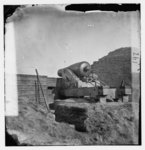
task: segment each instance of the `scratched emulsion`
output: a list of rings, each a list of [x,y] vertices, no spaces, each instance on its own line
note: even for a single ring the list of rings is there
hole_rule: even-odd
[[[11,22],[10,23],[6,25],[5,43],[5,115],[8,116],[17,116],[18,114],[18,103],[17,80],[16,76],[17,72],[16,55],[15,38],[14,28],[14,24],[15,23]]]

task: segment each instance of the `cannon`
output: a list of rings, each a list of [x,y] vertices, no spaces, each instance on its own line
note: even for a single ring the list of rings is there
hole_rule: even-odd
[[[93,73],[92,74],[91,66],[88,62],[84,61],[82,62],[76,63],[72,65],[62,69],[58,70],[58,75],[63,78],[66,82],[70,83],[68,87],[68,88],[72,87],[72,86],[77,88],[84,87],[94,87],[95,85],[100,86],[100,83],[98,79],[98,76]]]
[[[72,65],[62,69],[58,70],[58,75],[61,76],[62,76],[63,72],[68,69],[69,69],[75,74],[79,77],[89,76],[88,75],[90,74],[91,70],[91,66],[88,62],[84,61],[82,62],[76,63]]]
[[[92,69],[91,71],[91,66],[88,62],[84,61],[82,62],[76,63],[65,68],[60,69],[58,70],[58,74],[66,84],[68,86],[60,86],[60,87],[56,89],[59,90],[59,99],[78,98],[88,99],[88,100],[96,102],[102,102],[102,103],[118,101],[118,100],[125,101],[129,101],[129,100],[131,93],[131,88],[124,85],[122,85],[119,87],[113,88],[115,87],[111,87],[103,82],[98,78],[97,74],[93,73]]]

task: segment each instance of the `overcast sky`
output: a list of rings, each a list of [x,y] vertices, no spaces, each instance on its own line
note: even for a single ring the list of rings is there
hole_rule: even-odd
[[[28,74],[35,74],[35,69],[36,67],[41,75],[46,75],[50,77],[57,77],[57,70],[77,62],[84,61],[88,61],[91,65],[95,61],[104,56],[108,54],[109,52],[121,47],[126,47],[130,46],[139,48],[139,16],[138,12],[92,12],[88,13],[74,12],[67,12],[51,7],[46,7],[31,7],[25,8],[16,13],[8,19],[8,24],[13,24],[14,34],[14,41],[16,53],[16,61],[17,73]],[[7,30],[7,34],[9,34],[11,30]]]

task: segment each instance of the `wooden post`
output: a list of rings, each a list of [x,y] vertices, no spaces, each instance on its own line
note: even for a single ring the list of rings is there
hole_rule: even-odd
[[[40,97],[39,84],[37,80],[36,79],[36,83],[37,93],[37,101],[40,105]]]
[[[38,102],[38,98],[37,93],[38,92],[37,89],[37,84],[35,80],[35,96],[36,104]]]
[[[42,93],[42,95],[44,99],[45,104],[48,111],[48,113],[49,111],[50,113],[49,108],[46,101],[44,93],[42,87],[41,83],[39,79],[39,75],[37,69],[35,69],[37,76],[37,80],[40,86],[40,89]]]

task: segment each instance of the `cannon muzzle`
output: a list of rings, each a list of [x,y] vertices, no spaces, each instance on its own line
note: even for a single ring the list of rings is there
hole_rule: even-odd
[[[58,70],[58,75],[61,76],[63,75],[61,74],[65,72],[65,69],[69,69],[76,75],[81,78],[82,77],[84,77],[89,75],[91,71],[91,66],[88,62],[84,61],[82,62],[76,63],[72,65],[62,69]]]

